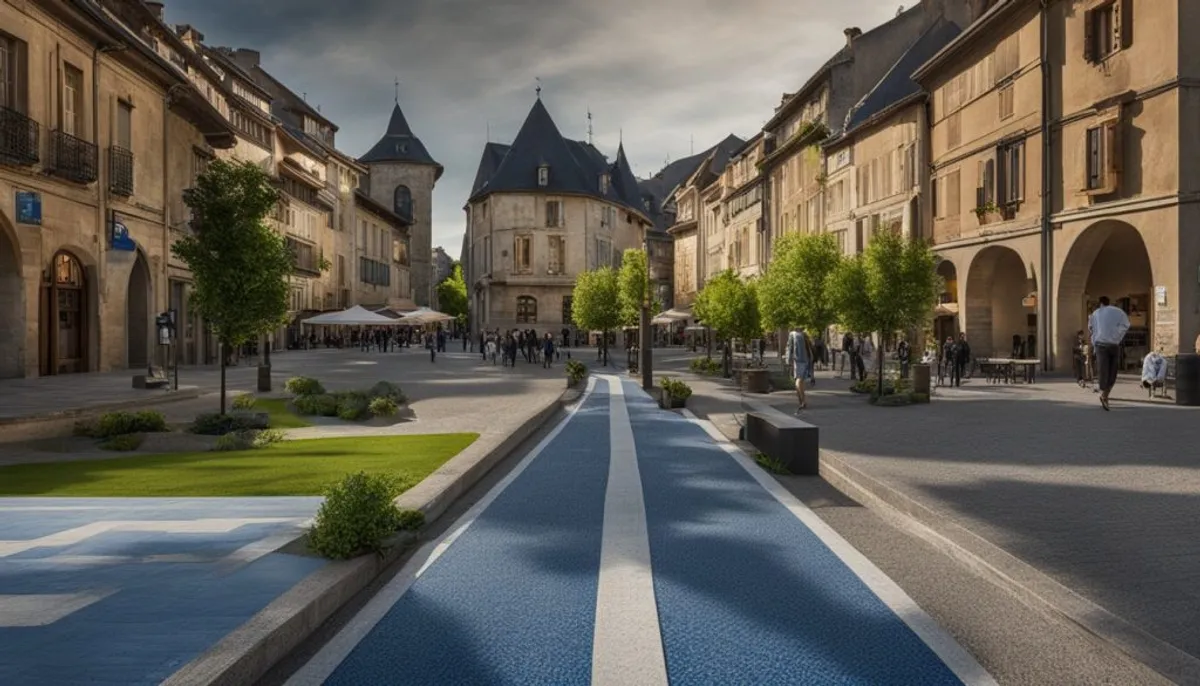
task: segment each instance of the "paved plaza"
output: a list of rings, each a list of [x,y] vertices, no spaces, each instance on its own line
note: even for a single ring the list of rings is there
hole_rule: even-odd
[[[320,503],[320,498],[86,499],[0,498],[0,667],[0,684],[71,686],[77,684],[136,686],[157,684],[263,608],[289,588],[325,563],[319,558],[275,552],[299,534]]]
[[[580,407],[444,537],[428,544],[289,684],[573,684],[992,683],[991,677],[897,587],[745,457],[732,454],[699,424],[660,409],[632,383],[615,376],[596,376]]]
[[[1198,415],[1195,408],[1176,407],[1168,401],[1150,401],[1133,380],[1123,380],[1114,391],[1113,411],[1103,412],[1095,394],[1067,380],[1050,378],[1031,386],[990,385],[975,379],[960,388],[938,388],[932,405],[877,409],[847,390],[849,382],[823,374],[812,391],[804,418],[820,428],[821,447],[864,473],[1038,569],[1066,587],[1190,655],[1200,658],[1200,635],[1195,629],[1200,609],[1200,538],[1195,537],[1195,522],[1200,520],[1200,464],[1194,444]],[[731,418],[765,400],[790,414],[795,408],[794,393],[782,392],[763,397],[742,394],[728,384],[687,375],[697,392],[690,404],[706,416]],[[677,352],[662,353],[659,372],[685,374],[687,355]]]

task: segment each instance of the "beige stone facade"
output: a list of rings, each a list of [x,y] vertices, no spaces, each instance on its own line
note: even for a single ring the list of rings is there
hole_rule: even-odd
[[[192,167],[213,155],[213,146],[231,146],[235,140],[220,111],[192,84],[168,46],[140,41],[134,32],[152,36],[160,28],[142,3],[113,2],[99,8],[68,3],[34,2],[0,4],[0,80],[0,301],[0,377],[18,377],[135,367],[162,361],[152,326],[153,316],[169,306],[170,244],[176,228],[186,221],[175,202],[192,177]]]
[[[411,297],[418,305],[427,306],[432,303],[433,276],[432,269],[432,196],[441,168],[429,165],[389,161],[369,164],[369,184],[368,193],[373,200],[386,206],[395,208],[398,189],[402,189],[411,200],[409,236],[411,252]]]
[[[411,253],[408,234],[408,223],[386,206],[360,194],[356,208],[357,216],[356,223],[357,227],[355,259],[357,263],[358,279],[352,284],[355,303],[378,308],[386,307],[401,312],[415,309],[411,288],[410,257]]]
[[[932,238],[958,288],[952,299],[961,306],[953,327],[967,331],[977,354],[1010,353],[1019,335],[1026,354],[1060,370],[1070,369],[1072,341],[1103,294],[1128,312],[1133,326],[1122,347],[1122,369],[1139,370],[1141,358],[1152,348],[1169,355],[1188,348],[1199,329],[1197,282],[1200,242],[1185,229],[1194,210],[1196,141],[1197,98],[1184,73],[1179,29],[1185,2],[1161,0],[1137,3],[1061,0],[1044,9],[1036,2],[1011,2],[972,26],[952,47],[921,70],[920,80],[933,95],[931,112],[935,194]],[[1043,146],[1043,131],[1049,131],[1049,146]],[[1043,29],[1049,50],[1042,52]]]

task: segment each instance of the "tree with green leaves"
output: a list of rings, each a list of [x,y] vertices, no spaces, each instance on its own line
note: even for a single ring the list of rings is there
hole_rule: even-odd
[[[763,331],[760,318],[756,284],[742,281],[732,270],[726,270],[708,281],[697,295],[694,310],[695,316],[717,335],[726,345],[723,357],[725,376],[730,375],[731,357],[731,343],[733,339],[751,340],[761,335]]]
[[[774,244],[771,261],[757,285],[760,308],[765,329],[775,331],[803,327],[813,336],[821,336],[829,326],[837,321],[837,314],[828,297],[829,279],[844,258],[835,237],[830,234],[786,234]]]
[[[607,367],[608,357],[608,332],[622,325],[622,318],[618,272],[610,267],[604,267],[596,270],[582,272],[577,276],[572,299],[572,318],[577,326],[588,331],[600,331],[602,335],[601,342],[603,365]]]
[[[906,240],[896,233],[886,231],[873,235],[864,253],[842,261],[829,280],[829,295],[842,323],[852,331],[879,333],[881,338],[920,325],[934,308],[941,288],[941,281],[936,270],[936,257],[927,244]],[[881,347],[878,357],[878,394],[883,394],[883,356]]]
[[[468,308],[467,288],[460,263],[455,263],[451,274],[437,286],[438,301],[441,312],[454,317],[460,326],[465,326]]]
[[[289,278],[294,269],[295,257],[283,237],[266,222],[279,201],[279,194],[268,175],[254,163],[219,160],[212,160],[191,189],[184,191],[184,201],[193,211],[192,232],[175,243],[171,250],[192,272],[194,283],[189,305],[211,326],[220,344],[221,372],[220,412],[226,412],[226,379],[225,370],[227,351],[272,331],[286,322],[288,310]]]

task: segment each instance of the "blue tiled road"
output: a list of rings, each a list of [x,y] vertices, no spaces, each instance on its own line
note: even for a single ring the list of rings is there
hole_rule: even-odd
[[[807,526],[694,423],[660,409],[633,384],[601,376],[582,407],[544,449],[415,580],[393,605],[370,615],[383,617],[372,629],[368,618],[344,635],[354,648],[332,644],[294,677],[292,684],[454,684],[458,686],[524,684],[567,686],[592,683],[593,652],[614,650],[640,661],[642,655],[597,639],[597,602],[604,604],[604,617],[649,618],[662,637],[662,655],[635,682],[682,685],[731,684],[918,684],[925,686],[962,683],[940,657]],[[610,442],[609,381],[623,384],[645,503],[645,527],[610,509],[608,515],[622,522],[616,538],[648,540],[652,577],[626,573],[637,558],[635,545],[613,559],[617,593],[600,585],[602,540],[608,552],[605,505],[610,458],[616,470],[627,462],[614,434]],[[652,596],[640,594],[639,579],[652,588]],[[602,670],[605,683],[625,683]],[[972,672],[983,684],[989,681],[982,672]],[[625,471],[613,484],[629,482]],[[640,605],[628,599],[653,597]]]
[[[96,499],[0,498],[0,684],[21,686],[91,684],[131,686],[157,684],[233,630],[323,563],[319,559],[266,552],[314,513],[320,498],[222,499]],[[91,597],[81,608],[61,609],[62,598]],[[208,520],[233,520],[190,528],[188,524]],[[102,522],[136,522],[107,530]],[[28,543],[51,535],[61,538]]]
[[[609,446],[608,393],[594,392],[570,424],[486,510],[393,607],[326,682],[339,685],[542,684],[565,686],[589,684]]]

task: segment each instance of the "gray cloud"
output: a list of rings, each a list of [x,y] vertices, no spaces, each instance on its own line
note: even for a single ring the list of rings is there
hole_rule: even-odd
[[[692,137],[699,151],[730,134],[751,136],[771,114],[782,92],[797,89],[844,41],[841,29],[852,25],[868,30],[896,14],[898,4],[883,0],[743,0],[739,4],[712,0],[612,0],[600,3],[577,0],[353,0],[343,3],[313,0],[166,0],[168,21],[195,25],[210,44],[261,50],[265,68],[339,124],[338,147],[355,156],[363,153],[382,135],[393,102],[393,79],[401,79],[401,104],[412,126],[447,172],[435,190],[434,241],[456,255],[461,243],[464,205],[489,125],[493,141],[511,142],[532,103],[535,76],[542,78],[543,98],[564,135],[585,138],[588,109],[592,110],[596,144],[611,157],[621,136],[638,175],[649,176],[669,159],[688,156]]]

